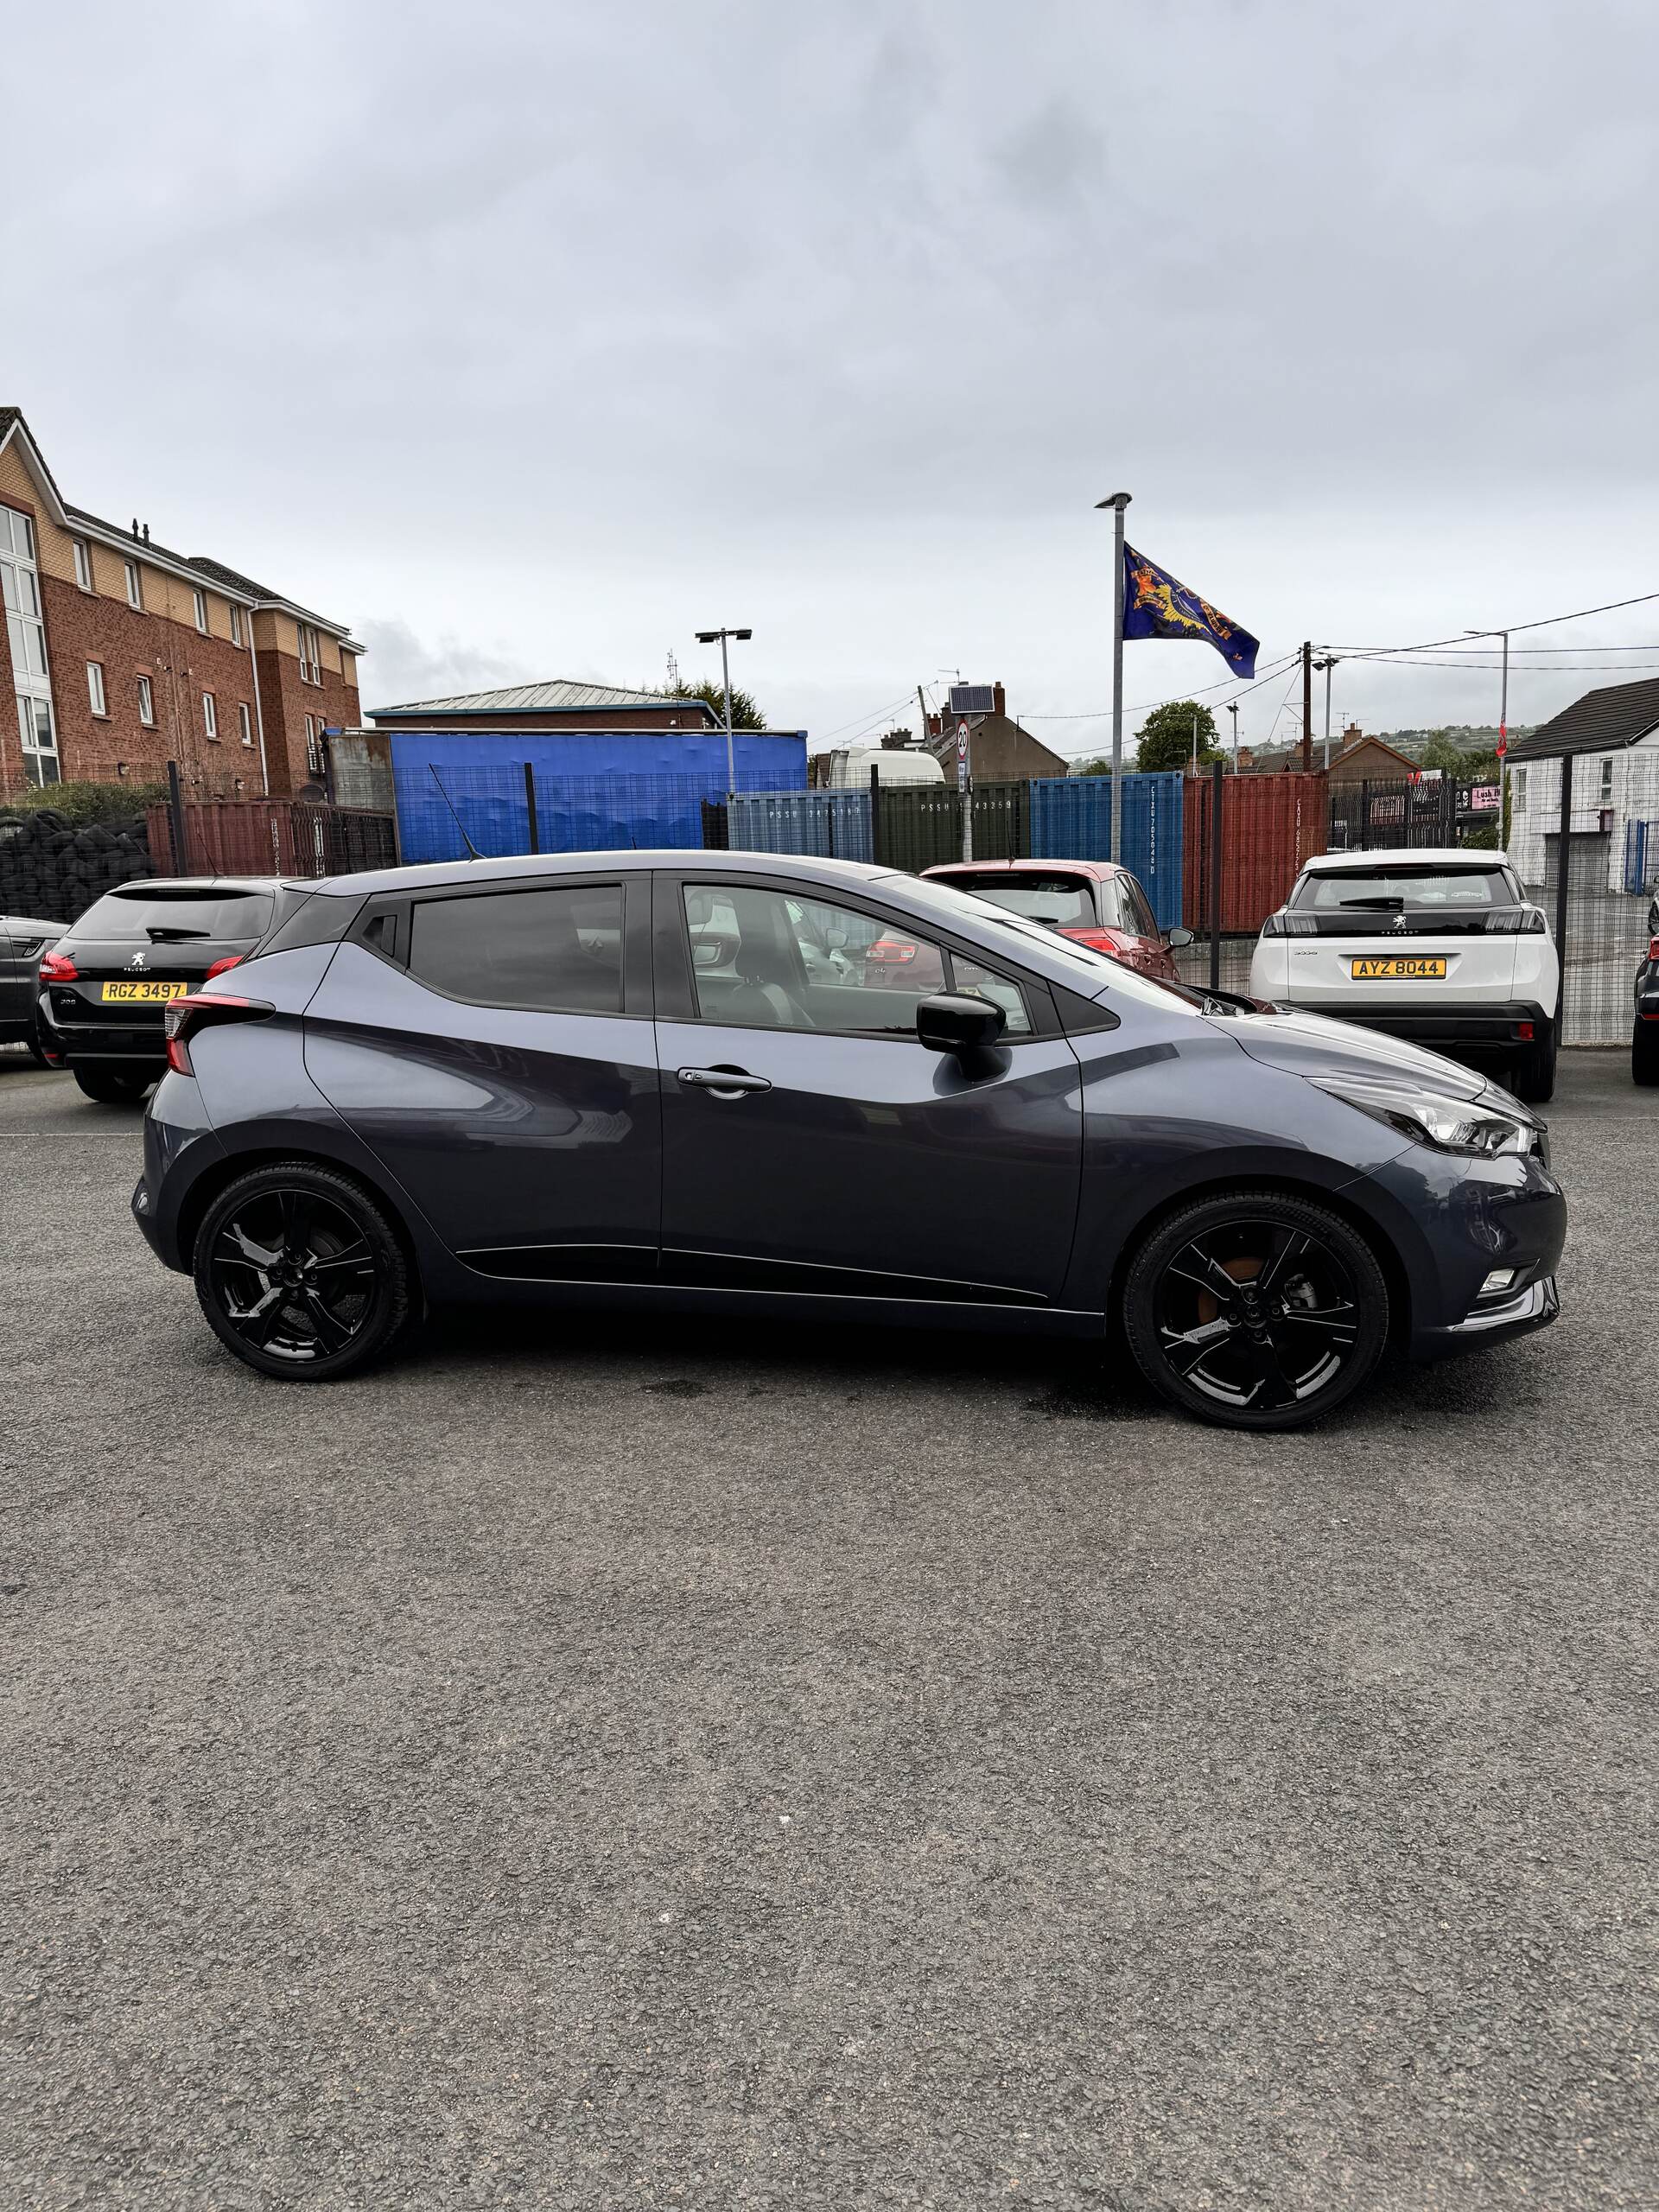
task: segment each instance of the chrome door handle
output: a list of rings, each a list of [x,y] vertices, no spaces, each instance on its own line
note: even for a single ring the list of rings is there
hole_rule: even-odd
[[[717,1096],[733,1098],[747,1094],[769,1091],[772,1085],[768,1079],[734,1068],[687,1068],[677,1070],[677,1081],[683,1085],[704,1090]]]

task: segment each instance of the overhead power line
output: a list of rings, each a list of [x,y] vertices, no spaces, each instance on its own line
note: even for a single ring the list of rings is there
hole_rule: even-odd
[[[1322,649],[1356,658],[1380,658],[1424,652],[1449,645],[1467,646],[1471,637],[1514,635],[1538,628],[1659,601],[1659,591],[1602,605],[1522,623],[1488,627],[1482,632],[1466,628],[1452,637],[1395,646],[1324,645]]]

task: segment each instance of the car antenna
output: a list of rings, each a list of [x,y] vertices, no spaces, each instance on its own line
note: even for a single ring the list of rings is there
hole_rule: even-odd
[[[469,858],[475,861],[482,857],[472,842],[449,796],[442,784],[435,766],[429,762],[429,769],[454,820],[456,827],[466,846]]]

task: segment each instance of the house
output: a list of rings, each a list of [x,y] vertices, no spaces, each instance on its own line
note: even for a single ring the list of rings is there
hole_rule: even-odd
[[[1508,754],[1510,814],[1508,850],[1523,883],[1538,885],[1554,880],[1560,842],[1563,759],[1573,761],[1570,803],[1571,880],[1615,892],[1645,892],[1659,880],[1659,679],[1595,689],[1515,744]]]
[[[358,656],[348,626],[215,559],[173,552],[151,539],[147,524],[120,527],[65,500],[20,410],[0,406],[0,589],[3,589],[15,715],[0,713],[0,792],[72,779],[153,783],[175,760],[189,798],[227,798],[289,794],[321,774],[324,728],[359,721]]]
[[[1351,724],[1344,730],[1340,749],[1333,752],[1325,772],[1332,783],[1395,780],[1417,774],[1419,765],[1410,755]],[[1314,747],[1315,766],[1322,766],[1322,746]]]
[[[927,747],[940,763],[948,781],[956,781],[958,727],[965,721],[969,730],[969,775],[975,782],[1065,777],[1071,765],[1038,740],[1007,715],[1004,686],[998,682],[988,686],[956,685],[950,688],[948,712],[927,716]]]

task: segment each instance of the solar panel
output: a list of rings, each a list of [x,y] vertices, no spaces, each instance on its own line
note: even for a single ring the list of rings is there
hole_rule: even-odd
[[[949,695],[950,712],[953,715],[988,714],[994,711],[994,686],[958,684],[950,687]]]

